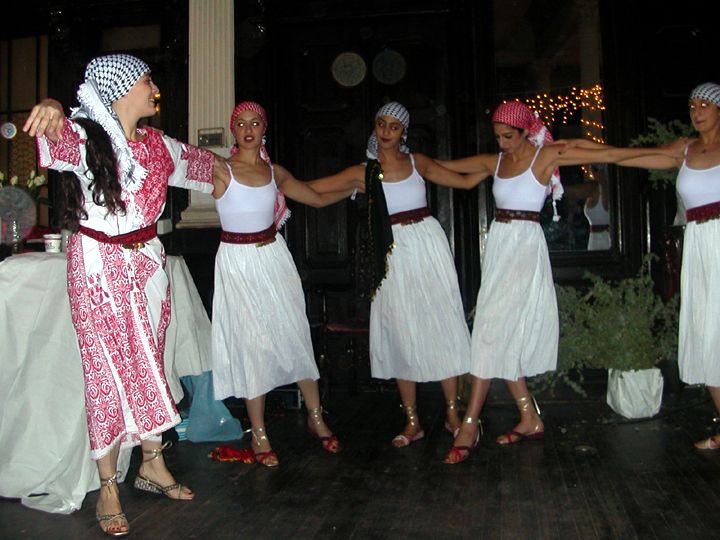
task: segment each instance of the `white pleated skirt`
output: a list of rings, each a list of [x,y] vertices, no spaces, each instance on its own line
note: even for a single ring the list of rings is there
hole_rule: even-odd
[[[251,244],[239,244],[221,243],[216,257],[212,325],[213,382],[216,400],[231,396],[253,399],[277,387],[305,379],[317,380],[319,376],[314,357],[302,286],[295,264],[282,236],[278,235],[275,242],[261,247]]]
[[[689,384],[703,384],[720,388],[720,244],[720,219],[714,219],[703,223],[689,222],[685,228],[682,257],[678,349],[679,374],[682,380]]]
[[[556,369],[559,335],[558,309],[547,245],[541,226],[533,221],[517,220],[507,223],[495,221],[491,224],[482,267],[482,281],[477,300],[472,337],[472,358],[471,373],[482,378],[498,378],[516,380]]]
[[[384,379],[396,378],[419,382],[437,381],[469,372],[470,336],[464,313],[454,261],[443,228],[433,217],[427,217],[422,222],[405,225],[392,225],[395,246],[388,259],[388,272],[371,305],[370,324],[370,356],[372,377]]]

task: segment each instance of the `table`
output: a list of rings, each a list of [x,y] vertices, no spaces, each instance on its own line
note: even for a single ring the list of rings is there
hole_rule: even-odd
[[[87,492],[99,488],[96,464],[89,458],[89,442],[85,415],[83,380],[79,349],[72,324],[66,288],[66,258],[64,253],[27,253],[8,258],[0,263],[0,496],[21,498],[23,505],[50,512],[68,513],[79,509]],[[184,397],[180,377],[200,374],[211,369],[211,339],[210,322],[183,257],[168,256],[166,268],[171,284],[171,322],[167,331],[165,355],[166,374],[173,397],[177,403]],[[130,454],[122,452],[118,465],[123,479],[127,470]]]

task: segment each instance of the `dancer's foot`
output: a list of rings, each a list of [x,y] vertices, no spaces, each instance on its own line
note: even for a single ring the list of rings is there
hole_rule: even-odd
[[[325,423],[322,415],[323,411],[323,407],[318,407],[316,408],[308,408],[308,432],[313,436],[319,439],[323,447],[327,452],[335,454],[341,451],[341,447],[340,442]]]
[[[446,411],[446,418],[444,426],[447,431],[453,435],[456,438],[462,424],[459,413],[459,403],[457,399],[446,401],[447,406]]]
[[[718,434],[694,443],[695,448],[703,450],[715,450],[720,449],[720,434]]]
[[[101,485],[98,500],[96,506],[96,518],[102,531],[108,535],[117,537],[129,534],[129,524],[120,504],[119,491],[117,484],[117,473],[109,478],[100,478]]]
[[[533,440],[538,441],[544,439],[544,424],[540,416],[540,411],[536,401],[532,395],[528,395],[517,399],[516,403],[521,414],[521,419],[514,429],[498,437],[495,441],[501,445],[505,445],[517,443],[526,440]]]
[[[264,427],[259,427],[257,428],[251,428],[252,436],[252,447],[256,461],[262,465],[269,467],[275,467],[279,465],[279,461],[276,453],[272,449]]]
[[[416,411],[415,406],[404,406],[404,408],[408,421],[402,432],[393,438],[392,445],[396,448],[402,448],[407,446],[414,442],[423,438],[425,434],[419,423],[419,420]]]
[[[451,464],[456,464],[464,461],[468,458],[470,454],[478,445],[482,430],[482,426],[479,420],[472,417],[466,417],[459,430],[452,446],[444,458],[444,463]]]
[[[192,500],[195,496],[194,492],[187,487],[177,482],[166,466],[162,454],[164,450],[172,446],[172,442],[168,442],[156,449],[148,450],[142,449],[144,459],[140,466],[137,476],[135,480],[134,487],[141,490],[164,495],[171,499],[178,500]]]

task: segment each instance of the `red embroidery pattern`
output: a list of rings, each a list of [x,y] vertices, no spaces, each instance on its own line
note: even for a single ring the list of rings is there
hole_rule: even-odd
[[[84,144],[84,140],[81,140],[79,133],[72,129],[72,122],[66,120],[63,129],[63,138],[56,142],[47,139],[49,151],[51,156],[54,161],[58,161],[70,164],[76,167],[80,162],[80,144]],[[48,166],[51,164],[40,164],[44,166]]]
[[[213,172],[214,154],[206,150],[181,143],[183,148],[181,155],[181,159],[186,159],[188,162],[186,177],[190,180],[205,183],[212,183],[213,179]]]
[[[86,274],[81,236],[77,235],[72,237],[68,250],[68,285],[73,321],[78,337],[85,376],[86,409],[91,449],[95,458],[101,456],[119,439],[136,442],[142,434],[157,433],[175,423],[176,412],[164,374],[162,353],[166,331],[170,316],[169,287],[165,292],[164,298],[148,298],[146,290],[148,281],[164,270],[158,263],[139,251],[128,252],[115,245],[99,243],[98,247],[102,266],[102,274]],[[158,327],[154,333],[148,313],[148,303],[160,302],[160,319]],[[120,387],[126,399],[126,406],[138,431],[129,433],[129,427],[124,417]]]
[[[146,136],[142,141],[134,142],[129,142],[130,147],[140,163],[148,172],[141,188],[133,194],[134,204],[138,212],[143,215],[145,225],[153,223],[160,216],[165,203],[168,184],[167,180],[174,170],[174,165],[170,154],[166,147],[161,135],[158,131],[149,128],[145,130]]]

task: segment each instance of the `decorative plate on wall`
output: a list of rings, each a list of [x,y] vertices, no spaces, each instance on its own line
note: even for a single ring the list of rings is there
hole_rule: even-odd
[[[338,55],[332,63],[331,70],[333,77],[339,85],[346,87],[354,87],[361,83],[365,78],[367,71],[367,67],[365,62],[359,54],[351,52],[345,52]]]
[[[404,76],[406,72],[406,62],[403,56],[397,51],[390,49],[387,49],[377,54],[374,59],[372,65],[372,70],[373,74],[378,81],[387,85],[392,85],[398,83]]]

